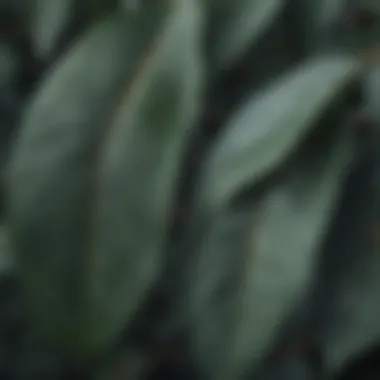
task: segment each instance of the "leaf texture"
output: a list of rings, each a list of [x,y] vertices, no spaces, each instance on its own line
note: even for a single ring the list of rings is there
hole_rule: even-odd
[[[321,112],[359,73],[357,62],[350,58],[338,56],[322,56],[311,60],[271,85],[264,91],[247,100],[225,125],[225,130],[218,138],[211,150],[202,175],[199,188],[199,203],[204,207],[216,210],[235,196],[248,185],[253,185],[284,162],[310,131]]]
[[[98,352],[110,343],[131,319],[159,274],[168,204],[175,181],[179,152],[194,115],[200,82],[200,65],[197,47],[201,16],[195,3],[186,1],[166,2],[155,2],[137,17],[119,14],[110,15],[100,22],[69,51],[47,76],[25,118],[10,169],[9,214],[17,262],[28,297],[44,332],[59,342],[74,355],[85,356]]]
[[[314,136],[295,160],[294,164],[278,183],[267,189],[263,195],[242,205],[227,205],[214,214],[215,218],[201,235],[198,244],[190,254],[193,261],[187,278],[188,284],[187,308],[191,339],[196,358],[203,368],[208,379],[228,380],[246,378],[248,372],[255,370],[276,342],[276,338],[283,325],[299,305],[312,283],[318,250],[334,211],[334,206],[353,153],[352,139],[338,133],[331,134],[331,130],[319,140]]]

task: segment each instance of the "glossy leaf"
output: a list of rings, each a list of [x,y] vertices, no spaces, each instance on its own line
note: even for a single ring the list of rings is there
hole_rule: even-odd
[[[204,233],[198,246],[190,254],[194,262],[188,277],[188,298],[190,333],[197,359],[202,365],[208,379],[239,379],[250,370],[254,371],[275,344],[277,335],[283,325],[295,310],[311,285],[314,274],[316,256],[334,210],[334,205],[352,155],[352,146],[349,138],[328,134],[330,138],[326,136],[317,142],[315,137],[305,146],[302,154],[297,157],[293,166],[278,183],[257,198],[251,201],[251,206],[232,206],[215,215],[216,219]]]
[[[209,154],[209,158],[205,165],[199,191],[200,204],[215,210],[238,194],[248,185],[253,185],[284,162],[310,131],[320,114],[346,85],[352,82],[358,73],[358,66],[356,61],[346,57],[334,56],[327,56],[313,59],[285,76],[262,92],[247,100],[225,125],[225,130],[219,137]]]
[[[171,189],[175,182],[179,151],[186,136],[187,127],[192,123],[199,83],[199,68],[198,39],[200,15],[193,1],[155,2],[136,17],[118,14],[110,16],[100,22],[63,58],[46,78],[25,118],[10,170],[9,211],[17,262],[32,307],[45,333],[59,341],[74,355],[89,355],[102,349],[113,340],[134,315],[159,273],[168,205],[172,195]]]
[[[210,55],[211,67],[218,70],[227,68],[231,64],[238,60],[245,52],[245,50],[255,42],[269,27],[283,5],[283,0],[240,0],[231,2],[226,0],[206,0],[205,3],[208,7],[209,15],[209,37],[207,51]]]

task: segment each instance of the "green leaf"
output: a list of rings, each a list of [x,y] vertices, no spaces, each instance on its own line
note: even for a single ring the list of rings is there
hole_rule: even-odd
[[[27,11],[30,24],[31,39],[35,54],[40,58],[44,60],[55,59],[54,54],[62,47],[61,44],[70,34],[71,40],[79,36],[72,31],[81,32],[87,26],[91,26],[91,23],[108,13],[117,10],[118,0],[80,0],[76,1],[72,0],[30,0],[28,4]]]
[[[284,2],[281,0],[237,0],[233,1],[221,0],[206,0],[205,2],[209,12],[208,41],[207,52],[209,53],[212,70],[222,70],[238,60],[245,52],[247,48],[256,42],[256,41],[270,26],[275,17],[279,12]]]
[[[193,261],[188,276],[188,292],[185,300],[191,339],[197,360],[202,364],[207,379],[229,380],[244,378],[248,371],[257,370],[263,359],[275,345],[280,329],[297,308],[309,289],[314,275],[315,260],[334,211],[334,206],[353,153],[352,141],[339,133],[328,131],[319,139],[314,135],[292,166],[275,185],[265,191],[262,195],[238,205],[225,208],[215,215],[214,221],[204,230],[198,246],[189,254]]]
[[[349,58],[337,56],[327,56],[312,59],[294,70],[266,89],[245,102],[226,124],[224,132],[220,135],[211,151],[205,165],[199,187],[199,199],[200,209],[205,207],[215,210],[219,208],[241,192],[245,187],[253,185],[262,179],[285,161],[315,125],[316,121],[324,110],[344,88],[354,80],[359,71],[357,62]]]
[[[380,266],[378,212],[379,208],[379,184],[377,179],[379,156],[377,152],[370,153],[367,148],[363,155],[356,161],[344,186],[345,190],[339,203],[335,218],[331,224],[327,241],[324,247],[320,268],[320,274],[316,284],[317,296],[315,304],[312,310],[322,316],[321,321],[317,320],[317,326],[311,326],[312,334],[320,348],[327,371],[333,375],[346,366],[353,357],[357,357],[367,350],[376,345],[380,337]]]
[[[48,58],[55,48],[59,38],[73,15],[74,3],[72,0],[35,0],[31,3],[32,15],[32,38],[35,52],[40,57]]]
[[[36,316],[46,334],[59,341],[74,355],[90,355],[105,348],[131,320],[160,273],[163,240],[166,234],[168,209],[176,179],[179,157],[189,126],[193,125],[200,82],[200,58],[199,37],[201,16],[194,2],[182,1],[155,2],[137,16],[113,15],[96,25],[63,59],[47,77],[25,118],[10,170],[9,209],[12,235],[22,279]]]

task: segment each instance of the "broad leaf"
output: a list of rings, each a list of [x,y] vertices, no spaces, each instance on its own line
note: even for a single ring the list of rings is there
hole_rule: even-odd
[[[239,379],[250,370],[255,370],[264,357],[275,344],[280,329],[295,310],[310,287],[317,253],[334,210],[334,205],[352,155],[351,139],[329,131],[320,139],[314,136],[279,182],[251,201],[251,207],[235,205],[221,211],[216,215],[216,219],[203,234],[199,244],[190,254],[193,261],[188,277],[188,303],[190,331],[197,360],[202,364],[208,379]]]
[[[339,371],[350,359],[359,355],[365,350],[378,343],[380,336],[380,265],[378,223],[379,199],[379,184],[377,178],[378,153],[372,154],[367,154],[356,162],[345,185],[345,193],[340,203],[337,215],[331,227],[324,251],[319,278],[317,285],[318,295],[312,312],[322,315],[317,327],[311,327],[316,341],[320,344],[327,370],[333,373]]]
[[[63,344],[74,355],[88,355],[100,350],[110,343],[132,318],[159,274],[168,207],[176,177],[177,163],[188,126],[192,124],[199,87],[199,13],[193,1],[173,2],[154,2],[136,16],[116,14],[99,23],[61,60],[47,77],[25,118],[10,170],[9,209],[12,235],[22,279],[33,309],[44,331]]]
[[[247,100],[226,124],[224,132],[220,135],[210,153],[209,158],[205,165],[199,189],[200,208],[206,206],[216,210],[240,192],[248,185],[252,185],[260,180],[284,162],[315,125],[316,120],[327,106],[347,85],[351,83],[358,73],[358,66],[356,61],[345,57],[327,56],[313,59],[285,76],[262,92]]]

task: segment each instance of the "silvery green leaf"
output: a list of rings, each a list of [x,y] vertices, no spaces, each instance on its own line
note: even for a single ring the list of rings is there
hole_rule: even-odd
[[[162,240],[166,225],[166,215],[178,161],[178,154],[194,111],[198,79],[198,14],[195,3],[186,1],[166,2],[154,2],[137,16],[120,13],[111,15],[98,23],[60,60],[46,77],[25,117],[10,168],[9,215],[17,263],[32,309],[44,332],[60,342],[73,355],[89,355],[102,349],[113,340],[134,315],[159,273]]]
[[[188,276],[188,322],[190,326],[190,333],[197,360],[202,366],[208,379],[228,380],[244,378],[248,370],[255,370],[265,356],[275,344],[278,333],[283,325],[299,305],[311,285],[318,251],[334,211],[334,206],[353,153],[352,141],[339,134],[326,136],[316,143],[315,136],[304,148],[303,153],[296,158],[292,167],[279,182],[251,202],[251,207],[232,205],[219,211],[210,225],[203,233],[199,244],[189,254],[193,261]]]
[[[209,37],[207,50],[210,55],[211,67],[218,70],[227,68],[230,64],[235,62],[240,56],[244,54],[246,49],[252,44],[268,29],[276,15],[280,11],[283,4],[283,0],[236,0],[232,2],[225,0],[206,0],[205,2],[209,12]]]
[[[284,162],[310,131],[320,114],[329,104],[358,74],[358,65],[356,61],[347,57],[335,56],[324,56],[312,59],[281,78],[265,90],[249,99],[240,107],[226,124],[224,132],[220,135],[211,151],[208,159],[205,164],[202,178],[200,182],[199,195],[200,203],[212,209],[216,209],[230,200],[248,185],[253,185]]]
[[[200,98],[201,68],[200,13],[195,2],[182,0],[173,3],[173,12],[154,49],[150,53],[132,87],[125,92],[104,148],[98,174],[101,180],[92,228],[91,250],[93,254],[91,287],[94,299],[91,309],[102,317],[97,320],[91,315],[92,329],[102,329],[105,336],[113,333],[114,326],[121,326],[132,318],[160,273],[168,230],[183,151],[197,115]],[[107,331],[108,325],[112,331]]]

